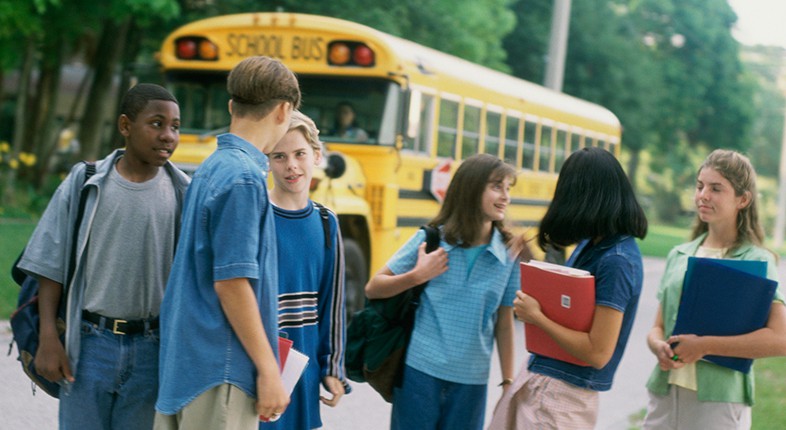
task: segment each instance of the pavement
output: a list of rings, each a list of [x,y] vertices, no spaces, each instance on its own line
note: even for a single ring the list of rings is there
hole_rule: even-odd
[[[655,317],[657,306],[655,294],[664,266],[664,259],[645,258],[644,286],[634,327],[625,353],[619,367],[611,390],[600,394],[600,410],[597,430],[626,430],[630,427],[631,417],[641,412],[647,405],[647,393],[644,385],[656,361],[647,348],[645,339]],[[0,355],[0,403],[0,430],[23,429],[57,429],[57,401],[39,390],[33,395],[30,382],[22,371],[14,350],[10,356]],[[384,430],[389,427],[390,405],[365,383],[353,383],[353,392],[343,398],[336,408],[322,407],[323,429],[328,430]],[[495,352],[493,359],[489,386],[486,422],[490,422],[490,416],[502,390],[496,385],[502,380]],[[0,350],[11,341],[11,332],[7,321],[0,321]],[[525,360],[527,354],[523,347],[517,351],[517,370]],[[523,325],[517,324],[517,339],[523,339]],[[782,262],[780,273],[786,275],[786,266]]]

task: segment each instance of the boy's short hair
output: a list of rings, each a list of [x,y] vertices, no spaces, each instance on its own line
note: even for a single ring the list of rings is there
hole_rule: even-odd
[[[130,120],[134,121],[136,117],[146,106],[148,102],[153,100],[170,101],[178,104],[177,99],[168,90],[161,86],[155,84],[145,83],[139,83],[128,90],[123,98],[120,108],[120,114],[127,116]]]
[[[293,110],[300,107],[301,95],[297,79],[293,72],[278,60],[265,56],[255,56],[244,59],[231,70],[227,79],[227,89],[233,103],[233,114],[242,117],[250,114],[257,118],[263,118],[276,106],[275,102],[286,101],[292,104]]]
[[[319,131],[311,118],[298,110],[293,110],[288,131],[298,130],[303,134],[309,144],[315,152],[322,152],[322,144],[319,139]]]

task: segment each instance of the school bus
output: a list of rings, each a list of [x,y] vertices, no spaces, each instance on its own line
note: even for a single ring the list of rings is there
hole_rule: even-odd
[[[621,132],[620,120],[606,108],[543,87],[356,23],[323,16],[279,12],[237,14],[200,20],[178,28],[167,37],[157,55],[166,83],[180,101],[182,122],[180,145],[171,160],[186,170],[192,170],[216,148],[215,136],[228,128],[226,73],[247,56],[264,55],[279,59],[297,74],[304,99],[301,110],[316,121],[327,149],[326,165],[315,173],[311,197],[334,210],[339,218],[346,252],[347,308],[350,313],[364,306],[363,284],[414,232],[436,214],[452,174],[464,158],[479,152],[491,153],[517,167],[519,173],[508,212],[508,224],[520,231],[537,225],[552,197],[559,169],[570,152],[585,146],[602,146],[619,157]],[[343,136],[335,131],[336,105],[348,103],[354,107],[356,125],[366,131],[360,136]]]

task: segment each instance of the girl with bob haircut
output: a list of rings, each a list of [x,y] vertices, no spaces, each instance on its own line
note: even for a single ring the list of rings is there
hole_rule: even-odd
[[[556,428],[591,429],[595,427],[598,411],[599,391],[609,390],[629,337],[635,316],[643,282],[642,258],[635,238],[645,238],[648,221],[635,197],[632,187],[617,159],[608,151],[598,148],[582,148],[571,155],[562,167],[552,201],[539,227],[538,244],[544,251],[549,247],[565,247],[578,244],[565,265],[588,271],[595,276],[596,303],[592,325],[588,334],[561,326],[544,315],[537,300],[517,290],[514,308],[516,317],[541,328],[569,353],[590,366],[580,366],[533,353],[496,407],[490,429],[537,428]]]
[[[777,288],[765,328],[737,336],[699,336],[691,334],[672,335],[678,313],[685,274],[689,257],[697,257],[767,261],[767,278],[778,280],[776,256],[763,246],[764,234],[759,221],[755,171],[747,157],[734,151],[717,149],[708,156],[698,170],[694,197],[697,213],[691,241],[677,246],[669,253],[658,293],[660,304],[655,322],[647,338],[648,346],[659,361],[647,383],[650,399],[643,429],[707,428],[718,429],[749,429],[751,425],[751,409],[754,399],[754,372],[742,373],[701,359],[707,354],[755,359],[765,357],[786,355],[786,311],[782,286]]]
[[[510,255],[506,243],[511,236],[504,224],[505,212],[510,201],[509,191],[515,182],[515,169],[495,157],[487,154],[477,154],[463,161],[449,185],[443,207],[429,224],[441,230],[440,249],[425,254],[425,233],[419,230],[366,285],[366,294],[370,299],[391,297],[428,280],[428,285],[422,292],[400,386],[394,388],[391,429],[483,429],[491,353],[496,338],[503,379],[512,378],[514,362],[513,337],[514,332],[512,302],[520,283],[518,262]]]

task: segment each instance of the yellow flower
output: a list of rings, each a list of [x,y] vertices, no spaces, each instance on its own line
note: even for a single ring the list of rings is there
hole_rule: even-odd
[[[12,159],[8,161],[8,164],[11,169],[16,170],[18,167],[19,163],[17,159]]]
[[[28,167],[33,166],[36,162],[36,155],[31,153],[29,153],[23,152],[19,154],[19,161],[23,163],[24,165]]]
[[[6,153],[10,151],[10,145],[6,142],[0,142],[0,153]]]

